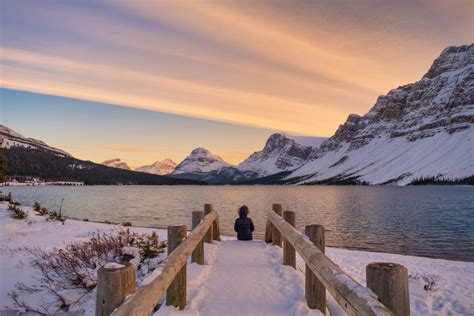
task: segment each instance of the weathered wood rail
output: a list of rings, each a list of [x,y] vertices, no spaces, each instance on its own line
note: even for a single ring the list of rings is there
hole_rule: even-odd
[[[408,276],[406,268],[401,265],[392,263],[371,263],[366,267],[367,287],[364,287],[347,274],[336,264],[325,255],[324,227],[320,225],[309,225],[305,227],[305,235],[295,229],[295,213],[291,211],[283,212],[281,204],[273,204],[273,210],[268,213],[265,237],[265,241],[281,247],[283,238],[283,264],[296,267],[296,250],[306,263],[306,280],[305,291],[308,307],[320,310],[324,315],[326,311],[326,288],[348,315],[389,315],[406,316],[410,315],[410,311],[408,287]]]
[[[98,272],[98,278],[96,310],[96,316],[112,315],[117,316],[146,316],[151,315],[160,302],[162,296],[166,293],[166,304],[174,306],[180,309],[184,308],[186,304],[186,266],[187,260],[191,255],[193,263],[204,264],[204,252],[203,241],[211,243],[215,240],[220,240],[218,215],[211,204],[206,204],[203,212],[193,212],[193,229],[187,237],[186,225],[168,226],[168,255],[163,263],[159,274],[154,273],[135,290],[135,280],[134,276],[135,270],[133,270],[133,282],[130,281],[130,273],[131,265],[111,265],[102,267]]]

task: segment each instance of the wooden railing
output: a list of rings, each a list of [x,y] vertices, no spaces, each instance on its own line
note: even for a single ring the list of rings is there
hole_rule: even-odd
[[[135,266],[130,264],[109,264],[99,269],[98,274],[96,316],[112,315],[117,316],[149,316],[158,305],[162,296],[166,293],[166,304],[174,306],[180,309],[184,309],[186,304],[186,261],[191,255],[191,261],[200,264],[204,264],[204,248],[203,241],[210,243],[214,240],[220,240],[220,235],[218,221],[218,215],[211,204],[206,204],[203,212],[193,212],[193,229],[187,237],[186,225],[168,226],[168,255],[162,264],[161,269],[154,272],[135,290]]]
[[[408,276],[406,268],[398,264],[390,263],[371,263],[366,267],[367,287],[361,285],[347,274],[324,254],[324,227],[320,225],[309,225],[304,228],[306,236],[295,229],[295,213],[290,211],[283,212],[280,204],[273,204],[273,210],[269,212],[265,235],[265,241],[281,247],[283,243],[283,264],[296,268],[296,251],[300,254],[306,265],[306,276],[305,295],[309,307],[318,309],[326,314],[326,288],[348,315],[390,315],[409,316]],[[96,316],[148,316],[158,307],[162,296],[166,293],[166,304],[182,309],[186,307],[186,263],[189,256],[196,264],[204,264],[204,242],[212,242],[220,239],[218,215],[211,204],[206,204],[204,212],[193,212],[192,231],[187,235],[186,225],[168,226],[168,255],[160,269],[155,271],[135,290],[136,267],[131,264],[107,264],[98,270]]]
[[[350,315],[389,315],[406,316],[410,315],[408,287],[408,274],[406,268],[398,264],[390,263],[371,263],[366,267],[367,287],[363,287],[326,256],[324,252],[324,227],[320,225],[309,225],[305,227],[305,235],[295,229],[295,213],[290,211],[282,212],[281,204],[273,204],[273,210],[269,212],[265,235],[265,241],[281,247],[283,242],[283,264],[296,268],[296,250],[306,263],[306,277],[305,294],[309,308],[318,308],[324,315],[326,311],[326,288],[343,310]]]

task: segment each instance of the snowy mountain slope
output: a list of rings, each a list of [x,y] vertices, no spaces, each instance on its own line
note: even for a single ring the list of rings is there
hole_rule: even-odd
[[[226,162],[220,157],[213,154],[204,148],[196,148],[180,163],[176,167],[174,171],[170,176],[181,179],[187,179],[203,181],[213,184],[222,184],[233,183],[245,180],[245,177],[243,173],[233,165]]]
[[[345,179],[352,179],[367,182],[371,184],[391,184],[406,185],[415,179],[432,176],[436,177],[440,175],[445,178],[462,178],[474,174],[474,128],[470,128],[461,132],[451,135],[447,133],[440,133],[432,137],[421,139],[414,143],[404,138],[391,139],[387,138],[377,138],[364,147],[348,152],[348,145],[338,150],[331,151],[321,157],[306,164],[291,174],[288,178],[305,177],[300,183],[311,183],[324,181],[335,182]]]
[[[72,157],[71,155],[64,151],[50,146],[42,141],[31,138],[28,138],[5,126],[0,124],[0,147],[3,148],[20,147],[32,149],[42,149],[60,156]]]
[[[239,170],[247,174],[251,178],[263,177],[284,171],[292,170],[303,164],[314,150],[316,150],[316,147],[306,146],[299,143],[291,136],[281,133],[275,133],[269,137],[262,151],[256,152],[251,155],[245,160],[238,165]],[[308,138],[304,139],[306,143],[317,144],[314,140],[315,139]]]
[[[175,170],[176,164],[173,160],[169,159],[166,159],[162,161],[155,161],[153,164],[140,167],[135,169],[135,171],[143,172],[148,173],[160,175],[166,175],[171,173]]]
[[[234,166],[226,162],[220,157],[211,153],[211,152],[204,148],[200,147],[195,149],[180,163],[176,167],[173,174],[196,173],[204,173],[220,169],[226,167],[232,167]]]
[[[462,178],[474,175],[473,159],[474,155],[474,44],[457,47],[450,47],[444,50],[420,81],[393,89],[385,96],[379,97],[373,108],[363,116],[351,114],[345,123],[339,127],[334,136],[323,142],[318,150],[313,151],[305,164],[286,177],[287,181],[299,183],[332,182],[347,180],[376,184],[389,183],[404,185],[419,177]]]
[[[121,169],[127,170],[131,170],[127,164],[127,163],[120,160],[120,158],[114,158],[116,159],[112,159],[104,161],[101,164],[109,167]]]

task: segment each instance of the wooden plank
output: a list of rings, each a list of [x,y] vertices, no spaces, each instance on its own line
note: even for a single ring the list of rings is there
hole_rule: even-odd
[[[268,214],[268,218],[274,226],[295,248],[304,260],[310,269],[322,283],[348,315],[393,315],[377,298],[373,292],[361,285],[343,271],[338,265],[333,262],[307,238],[274,212],[270,211]]]
[[[317,278],[306,264],[305,275],[305,296],[307,301],[308,307],[312,309],[316,309],[320,310],[324,315],[326,311],[326,289],[324,286]],[[306,225],[305,228],[305,234],[316,247],[323,253],[325,253],[325,242],[324,227],[321,225]]]
[[[154,273],[142,282],[142,285],[132,294],[127,297],[121,306],[111,314],[115,316],[149,316],[155,307],[159,302],[161,297],[170,285],[193,251],[208,231],[213,222],[217,217],[217,212],[211,212],[191,233],[164,261],[160,273]]]

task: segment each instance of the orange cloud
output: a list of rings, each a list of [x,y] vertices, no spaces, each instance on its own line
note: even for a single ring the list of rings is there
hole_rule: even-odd
[[[38,29],[18,28],[2,21],[1,72],[0,87],[57,95],[214,120],[286,131],[294,133],[330,136],[349,113],[364,113],[372,106],[378,96],[399,85],[419,79],[444,46],[473,41],[468,29],[472,27],[472,1],[458,1],[456,6],[446,6],[442,1],[403,3],[386,3],[360,2],[356,5],[344,2],[328,3],[257,3],[241,1],[205,2],[128,1],[103,3],[104,10],[85,6],[44,2],[40,7],[33,1],[24,1],[21,5],[11,2],[4,4],[5,17],[27,16],[30,24]],[[44,29],[49,33],[36,34]]]
[[[114,151],[119,152],[126,152],[137,153],[150,152],[151,150],[147,148],[139,147],[122,146],[110,145],[100,145],[100,147],[105,149]]]

